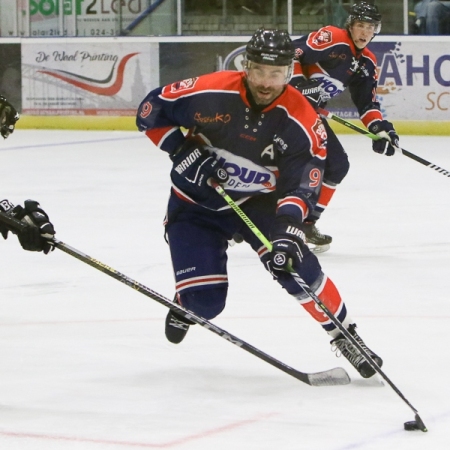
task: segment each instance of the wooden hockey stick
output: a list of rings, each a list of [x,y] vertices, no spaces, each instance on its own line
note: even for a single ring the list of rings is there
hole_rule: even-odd
[[[182,316],[218,335],[229,342],[239,347],[280,370],[305,383],[312,386],[324,386],[345,385],[350,383],[350,378],[344,369],[340,368],[336,368],[321,372],[313,373],[305,373],[297,370],[287,365],[221,328],[185,309],[167,298],[105,264],[56,239],[52,239],[55,247],[102,272],[163,305],[175,311]],[[30,225],[28,225],[0,211],[0,222],[4,223],[13,231],[19,231]]]
[[[318,113],[324,117],[335,121],[355,131],[368,137],[373,140],[378,140],[383,139],[378,136],[370,132],[366,129],[356,125],[322,108],[318,108]],[[438,172],[447,177],[450,177],[450,172],[404,149],[399,147],[394,147],[404,155],[424,165],[429,168]]]
[[[303,290],[316,304],[341,332],[345,337],[349,341],[356,347],[370,365],[391,387],[395,392],[411,409],[415,415],[415,421],[409,424],[416,424],[417,428],[424,432],[428,431],[419,415],[417,410],[406,398],[387,376],[369,354],[349,332],[313,291],[310,287],[293,269],[291,272],[292,277]],[[273,248],[272,244],[263,234],[250,219],[217,182],[210,178],[209,183],[216,191],[241,218],[255,235],[259,238],[261,242],[270,252]]]

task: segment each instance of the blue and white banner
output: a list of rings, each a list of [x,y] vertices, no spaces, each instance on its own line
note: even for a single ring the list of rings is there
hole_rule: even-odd
[[[379,80],[377,93],[386,119],[399,120],[450,121],[450,40],[442,35],[438,40],[431,37],[404,37],[397,40],[374,42],[369,47],[375,54],[378,60]]]

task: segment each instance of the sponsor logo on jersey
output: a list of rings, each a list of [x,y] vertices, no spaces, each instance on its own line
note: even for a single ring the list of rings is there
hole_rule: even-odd
[[[322,121],[318,118],[317,118],[315,123],[312,127],[311,129],[313,133],[313,135],[316,139],[316,144],[319,149],[326,149],[327,134],[326,131],[325,127]]]
[[[251,161],[247,158],[235,155],[224,149],[214,149],[220,166],[227,171],[229,177],[226,183],[223,184],[224,188],[242,192],[269,192],[275,189],[276,179],[275,174],[267,168]]]
[[[334,78],[326,76],[322,74],[314,74],[310,77],[321,82],[320,83],[320,86],[324,93],[329,95],[330,99],[342,93],[346,89],[342,82]]]
[[[332,59],[336,59],[338,58],[342,60],[345,60],[347,57],[348,56],[344,53],[338,53],[333,51],[329,53],[328,57]]]
[[[312,41],[315,45],[319,47],[328,45],[328,44],[332,42],[332,35],[331,31],[327,30],[320,30],[320,31],[316,33]]]
[[[240,138],[251,141],[255,141],[257,140],[256,137],[250,135],[244,134],[246,133],[241,133],[239,136]]]
[[[200,112],[196,112],[194,116],[195,121],[203,124],[208,123],[214,123],[221,122],[225,124],[231,121],[231,115],[229,114],[222,114],[218,113],[217,112],[215,116],[202,116]]]
[[[170,89],[171,93],[180,92],[178,91],[193,89],[198,79],[198,77],[194,77],[196,78],[190,78],[180,81],[176,82],[172,84]]]
[[[274,137],[274,143],[279,149],[279,150],[283,152],[287,150],[288,146],[281,137],[280,137],[276,135]]]
[[[231,162],[227,162],[222,158],[218,161],[223,164],[223,168],[226,170],[229,176],[229,180],[226,186],[228,188],[234,188],[238,190],[247,190],[253,185],[262,185],[266,188],[270,188],[272,185],[271,180],[271,174],[265,172],[261,172],[247,167],[243,167],[237,164]]]
[[[370,77],[368,69],[366,67],[364,63],[360,68],[362,72],[363,72],[366,77]],[[375,77],[376,78],[377,78],[376,74]]]
[[[354,73],[358,70],[360,66],[359,67],[359,62],[354,56],[352,59],[350,70],[353,74]]]

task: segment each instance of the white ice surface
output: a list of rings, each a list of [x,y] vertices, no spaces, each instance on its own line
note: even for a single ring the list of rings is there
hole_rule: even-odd
[[[315,372],[342,365],[349,373],[353,383],[342,387],[310,387],[198,326],[192,327],[182,345],[171,345],[164,338],[165,307],[59,250],[47,256],[23,251],[14,236],[0,240],[0,448],[27,450],[187,449],[304,450],[399,450],[448,449],[450,421],[449,342],[450,310],[450,179],[404,156],[385,157],[371,152],[369,139],[359,135],[342,135],[352,167],[320,223],[321,231],[333,235],[332,249],[319,257],[324,270],[337,285],[366,343],[383,357],[385,373],[420,414],[430,432],[404,432],[403,423],[414,419],[413,411],[388,385],[362,379],[343,358],[337,359],[330,349],[328,335],[271,279],[245,243],[229,248],[230,287],[227,308],[213,322],[300,371]],[[19,130],[0,145],[0,196],[20,204],[25,198],[36,198],[50,214],[60,240],[139,281],[168,298],[173,298],[173,277],[162,225],[168,194],[169,159],[138,132],[92,132]],[[443,167],[450,169],[450,138],[402,136],[401,146]]]

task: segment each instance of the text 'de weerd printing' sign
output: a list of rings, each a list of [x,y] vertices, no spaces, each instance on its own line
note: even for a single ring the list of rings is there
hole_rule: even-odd
[[[140,102],[151,89],[159,84],[158,44],[137,45],[132,39],[120,42],[114,39],[51,39],[50,40],[30,39],[22,43],[22,110],[24,114],[37,115],[118,115],[129,116],[134,115]]]

